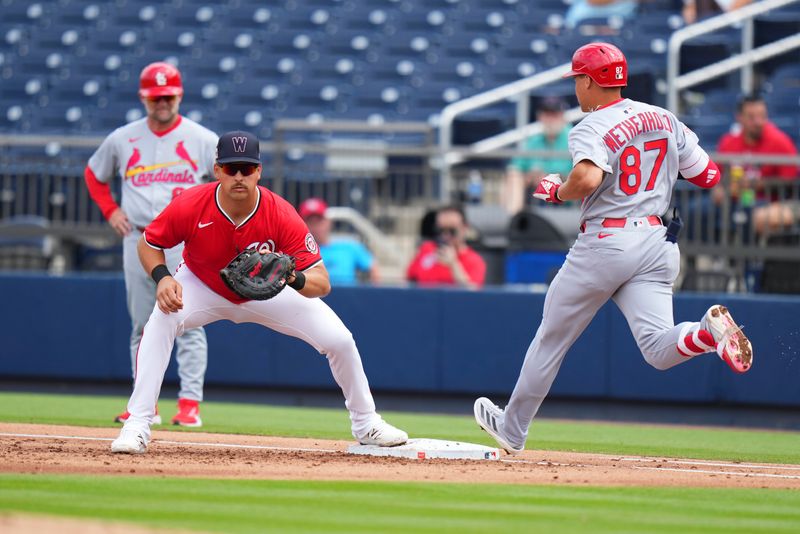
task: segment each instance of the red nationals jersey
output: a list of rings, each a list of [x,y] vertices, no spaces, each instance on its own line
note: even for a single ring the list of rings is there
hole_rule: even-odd
[[[208,183],[188,189],[178,196],[145,228],[144,237],[147,244],[156,249],[169,249],[184,241],[183,259],[190,270],[212,290],[232,302],[241,303],[248,300],[231,291],[220,277],[219,273],[239,252],[250,248],[262,251],[281,252],[294,257],[298,271],[303,271],[322,261],[317,244],[305,224],[292,205],[264,187],[256,187],[259,196],[255,210],[237,227],[219,204],[219,183]]]

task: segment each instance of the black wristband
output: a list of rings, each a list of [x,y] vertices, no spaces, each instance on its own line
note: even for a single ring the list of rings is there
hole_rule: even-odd
[[[151,272],[151,276],[155,283],[158,284],[162,278],[168,276],[172,276],[168,268],[165,264],[158,264]]]
[[[298,291],[302,289],[305,285],[306,279],[305,275],[301,272],[295,272],[295,280],[287,285]]]

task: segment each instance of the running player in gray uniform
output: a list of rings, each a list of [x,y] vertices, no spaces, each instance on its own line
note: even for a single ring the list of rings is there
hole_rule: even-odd
[[[519,377],[507,407],[503,411],[486,398],[478,398],[473,406],[476,420],[509,454],[523,451],[529,427],[556,376],[564,356],[607,299],[613,299],[624,315],[647,363],[663,371],[701,354],[715,351],[736,373],[746,372],[753,362],[752,346],[724,306],[712,305],[700,321],[674,324],[672,305],[672,286],[679,272],[679,250],[674,237],[667,232],[659,216],[667,211],[678,174],[698,187],[711,188],[719,181],[719,169],[698,144],[697,136],[665,109],[621,97],[621,88],[627,84],[627,63],[621,51],[608,43],[593,43],[579,48],[572,58],[572,70],[564,77],[574,77],[576,95],[583,111],[591,113],[570,132],[569,145],[574,167],[563,185],[558,174],[544,177],[533,196],[551,203],[583,199],[581,232],[548,290],[541,324],[528,350]]]
[[[143,229],[182,191],[212,177],[217,137],[213,132],[177,113],[183,91],[180,72],[170,64],[158,62],[146,66],[141,73],[139,95],[147,113],[147,117],[118,128],[107,137],[90,159],[85,171],[85,180],[91,195],[112,227],[123,239],[123,259],[128,308],[132,322],[130,349],[133,372],[135,376],[138,349],[144,327],[155,304],[155,284],[139,263],[136,246]],[[177,360],[181,386],[178,403],[178,414],[172,419],[173,424],[197,427],[202,424],[199,414],[199,403],[203,397],[203,385],[207,362],[207,345],[205,333],[201,328],[186,331],[177,341]],[[117,175],[122,177],[122,206],[118,206],[111,195],[109,181]],[[183,245],[166,251],[167,265],[173,273],[181,261]],[[129,416],[127,411],[116,417],[116,422],[124,422]]]

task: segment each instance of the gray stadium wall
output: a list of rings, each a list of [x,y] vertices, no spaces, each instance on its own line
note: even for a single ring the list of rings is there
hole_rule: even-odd
[[[493,288],[478,292],[442,289],[341,287],[325,299],[354,333],[372,389],[385,391],[508,395],[512,390],[526,350],[540,322],[545,295]],[[690,294],[682,293],[675,297],[675,318],[697,321],[712,303],[726,303],[754,343],[756,361],[748,374],[736,376],[715,356],[702,356],[668,371],[657,371],[645,363],[622,315],[611,302],[604,307],[568,354],[553,387],[552,396],[707,403],[723,402],[800,407],[800,297]],[[121,275],[73,275],[62,277],[18,274],[0,276],[0,320],[0,378],[106,381],[124,381],[130,377],[128,346],[129,324]],[[336,388],[324,358],[304,343],[257,326],[220,322],[207,327],[209,342],[208,384],[293,388]],[[176,382],[174,357],[166,376],[169,382]]]

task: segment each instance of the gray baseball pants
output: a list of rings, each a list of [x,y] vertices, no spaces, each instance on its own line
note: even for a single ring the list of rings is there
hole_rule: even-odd
[[[602,228],[602,219],[589,221],[568,254],[565,262],[549,287],[545,300],[541,324],[527,352],[521,372],[504,415],[503,433],[514,447],[523,447],[527,438],[528,429],[556,376],[566,353],[588,325],[601,306],[611,298],[623,313],[646,361],[656,369],[665,370],[690,359],[678,354],[677,345],[682,329],[691,323],[673,324],[672,287],[679,272],[680,256],[678,245],[665,240],[665,227],[650,225],[646,219],[628,218],[625,228]]]
[[[142,232],[135,229],[123,239],[123,259],[128,311],[131,317],[132,327],[130,339],[130,348],[132,371],[134,378],[136,373],[136,358],[143,330],[155,306],[155,296],[156,286],[149,274],[144,271],[138,256],[137,244]],[[180,382],[179,398],[202,401],[204,380],[207,364],[207,341],[205,331],[201,328],[193,328],[186,331],[176,339],[178,371]],[[164,251],[169,271],[174,273],[182,260],[183,244]]]

